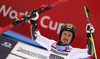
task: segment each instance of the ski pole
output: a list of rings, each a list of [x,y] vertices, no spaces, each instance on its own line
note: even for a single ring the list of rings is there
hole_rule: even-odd
[[[87,19],[87,20],[89,24],[89,20],[88,13],[90,17],[91,15],[91,14],[89,10],[86,6],[84,6],[85,12]],[[90,33],[91,39],[92,39],[93,47],[95,55],[95,59],[97,59],[96,51],[94,41],[92,33]]]

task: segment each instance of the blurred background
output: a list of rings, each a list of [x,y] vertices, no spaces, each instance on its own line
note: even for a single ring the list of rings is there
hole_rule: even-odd
[[[100,13],[100,0],[71,0],[59,6],[44,13],[40,15],[39,19],[38,26],[39,29],[41,34],[46,37],[50,39],[57,40],[55,41],[59,41],[59,31],[62,24],[70,23],[74,25],[75,26],[77,30],[77,34],[75,38],[73,43],[71,44],[73,47],[80,48],[86,48],[87,42],[86,33],[86,29],[87,19],[85,13],[84,6],[87,6],[90,11],[90,12],[92,15],[93,16],[89,17],[90,23],[92,23],[95,28],[94,39],[97,55],[100,59],[100,45],[99,47],[100,43],[99,37],[100,29],[100,22],[99,24],[100,20],[99,21]],[[26,15],[32,11],[32,10],[40,8],[38,7],[44,4],[47,4],[48,5],[58,0],[0,0],[0,27],[4,27],[12,22],[13,22],[13,18],[17,16],[18,14],[25,15]],[[30,29],[30,24],[26,23],[25,24],[23,28],[22,26],[23,24],[16,27],[10,30],[15,32],[17,33],[25,36],[26,37],[31,38]],[[15,35],[14,33],[13,35]]]

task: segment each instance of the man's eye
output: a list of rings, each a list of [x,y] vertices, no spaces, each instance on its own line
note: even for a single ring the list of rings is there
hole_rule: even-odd
[[[66,35],[66,33],[63,34]]]
[[[71,37],[71,35],[67,35],[70,37]]]

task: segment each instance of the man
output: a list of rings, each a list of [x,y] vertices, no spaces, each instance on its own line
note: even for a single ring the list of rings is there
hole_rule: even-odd
[[[94,54],[93,47],[91,43],[90,39],[87,40],[88,46],[88,48],[86,49],[74,48],[70,45],[73,41],[77,32],[76,31],[76,27],[75,29],[74,25],[70,24],[69,23],[64,25],[61,27],[59,36],[60,42],[57,42],[53,40],[51,40],[45,37],[40,34],[39,30],[36,29],[38,29],[38,25],[37,24],[38,20],[37,20],[39,16],[38,12],[36,10],[32,13],[36,15],[33,19],[32,17],[30,21],[31,25],[31,29],[32,39],[39,43],[40,44],[44,47],[50,52],[49,59],[80,59],[88,57],[93,55]],[[94,33],[94,29],[93,25],[89,23],[90,24],[87,24],[86,28],[87,34],[87,38],[91,38],[90,37],[90,33],[94,34],[92,33]]]

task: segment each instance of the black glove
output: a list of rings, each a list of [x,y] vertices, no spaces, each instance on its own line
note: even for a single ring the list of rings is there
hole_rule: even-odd
[[[86,26],[87,37],[91,37],[90,34],[90,33],[93,34],[95,30],[92,24],[90,23],[89,22]]]
[[[29,23],[32,24],[35,29],[39,28],[38,27],[37,23],[38,23],[39,14],[37,10],[34,10],[29,14],[32,15],[30,14],[35,15],[34,17],[29,20]]]
[[[37,24],[37,21],[39,17],[39,14],[37,10],[33,10],[30,14],[30,15],[34,15],[35,16],[28,21],[28,22],[33,25]]]

